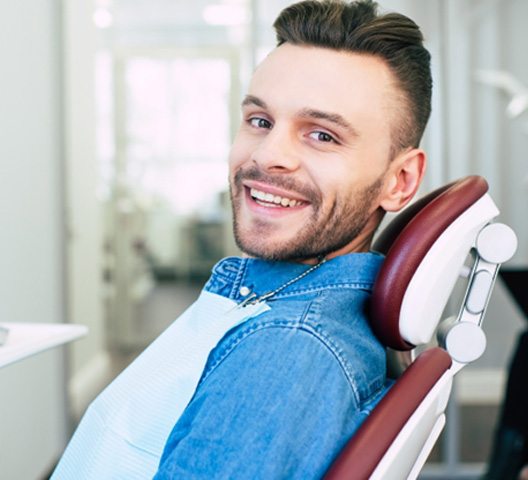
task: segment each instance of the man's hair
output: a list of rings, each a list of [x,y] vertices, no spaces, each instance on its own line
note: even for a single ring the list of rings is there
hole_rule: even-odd
[[[430,55],[423,45],[423,36],[417,24],[404,15],[396,13],[378,14],[378,5],[370,0],[361,0],[348,3],[336,0],[305,0],[285,8],[274,22],[278,45],[285,43],[320,47],[363,54],[369,54],[384,60],[397,80],[399,86],[405,97],[402,103],[405,111],[399,117],[391,120],[397,126],[392,132],[393,154],[405,148],[418,146],[430,114],[432,83],[430,67]]]

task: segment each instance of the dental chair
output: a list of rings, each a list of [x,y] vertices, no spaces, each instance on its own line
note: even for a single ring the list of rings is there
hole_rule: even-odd
[[[388,350],[388,357],[402,358],[405,351],[411,362],[345,447],[324,477],[328,480],[354,480],[373,479],[394,480],[413,479],[417,477],[445,424],[445,411],[454,377],[464,366],[480,357],[485,350],[486,338],[481,325],[500,264],[510,259],[518,246],[516,236],[508,226],[500,223],[489,223],[500,213],[487,192],[488,184],[482,177],[468,176],[434,191],[414,203],[397,216],[383,231],[373,248],[387,256],[376,280],[371,300],[370,317],[373,330]],[[467,287],[457,315],[441,320],[442,314],[461,272],[467,277]],[[438,346],[429,346],[436,333]],[[414,358],[417,347],[423,351]]]

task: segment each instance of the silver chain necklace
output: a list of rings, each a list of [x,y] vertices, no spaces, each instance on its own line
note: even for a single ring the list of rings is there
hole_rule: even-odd
[[[254,305],[261,302],[266,300],[275,295],[294,283],[300,280],[312,272],[320,267],[326,262],[326,258],[321,258],[319,262],[297,276],[295,278],[291,279],[274,290],[268,292],[260,296],[255,293],[251,293],[245,300],[238,304],[236,308],[242,308],[249,305]]]

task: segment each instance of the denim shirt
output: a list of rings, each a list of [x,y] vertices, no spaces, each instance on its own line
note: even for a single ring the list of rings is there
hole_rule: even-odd
[[[365,313],[373,282],[384,258],[374,253],[354,253],[332,259],[267,300],[270,310],[232,329],[211,352],[194,396],[174,427],[167,441],[155,479],[321,479],[332,461],[382,396],[385,382],[385,351],[369,328]],[[249,291],[261,295],[278,288],[307,269],[307,265],[232,257],[218,263],[204,289],[241,303]]]

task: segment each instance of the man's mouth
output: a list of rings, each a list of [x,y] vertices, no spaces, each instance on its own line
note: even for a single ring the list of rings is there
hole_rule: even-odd
[[[298,207],[304,205],[306,202],[299,200],[272,194],[272,193],[262,191],[255,188],[250,188],[249,193],[256,203],[262,206],[270,208],[289,208]]]

